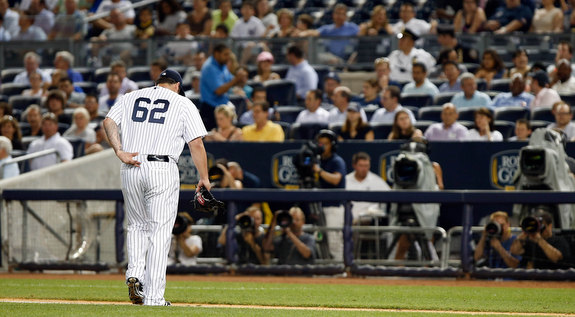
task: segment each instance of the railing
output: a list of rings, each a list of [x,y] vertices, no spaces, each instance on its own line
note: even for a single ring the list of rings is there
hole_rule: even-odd
[[[0,179],[3,179],[4,167],[5,166],[9,164],[14,164],[14,163],[18,164],[37,158],[49,155],[54,154],[56,155],[58,160],[60,159],[60,156],[56,149],[46,149],[48,150],[44,150],[37,152],[20,156],[12,159],[12,160],[4,162],[0,164]]]

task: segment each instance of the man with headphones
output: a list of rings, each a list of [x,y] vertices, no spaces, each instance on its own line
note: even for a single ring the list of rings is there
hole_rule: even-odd
[[[337,142],[337,135],[331,130],[324,129],[320,130],[316,138],[318,145],[322,147],[323,151],[319,164],[314,164],[314,171],[318,174],[320,187],[326,189],[345,189],[345,176],[347,172],[345,162],[340,156],[336,154]],[[326,220],[326,227],[339,227],[343,228],[344,220],[344,208],[342,202],[325,201],[327,202],[322,202],[323,210]],[[343,236],[341,231],[329,231],[327,235],[329,248],[331,254],[336,261],[343,261]]]

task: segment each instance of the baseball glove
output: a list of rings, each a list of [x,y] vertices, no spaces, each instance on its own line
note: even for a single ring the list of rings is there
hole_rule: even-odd
[[[216,216],[220,210],[224,208],[224,203],[214,198],[211,192],[204,187],[201,187],[199,191],[195,194],[193,202],[194,208],[196,211],[208,213],[212,214],[212,216]]]

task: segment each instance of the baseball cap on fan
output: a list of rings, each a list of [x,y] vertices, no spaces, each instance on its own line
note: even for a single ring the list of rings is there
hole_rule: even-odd
[[[185,97],[185,93],[183,89],[182,77],[181,76],[177,71],[170,69],[165,69],[160,75],[158,79],[163,78],[169,78],[179,83],[180,83],[179,93],[180,95]]]

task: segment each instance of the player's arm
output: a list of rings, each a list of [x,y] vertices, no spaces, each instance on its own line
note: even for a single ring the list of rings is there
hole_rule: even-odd
[[[118,126],[115,121],[108,117],[103,121],[104,128],[110,145],[111,145],[119,159],[124,163],[138,167],[140,166],[140,162],[134,159],[134,156],[138,155],[138,153],[132,153],[126,152],[122,150],[122,146],[118,130]]]
[[[197,192],[201,187],[205,187],[208,191],[212,188],[208,178],[207,157],[204,145],[202,139],[198,137],[189,142],[188,143],[193,160],[197,170],[198,170],[200,177],[197,188]]]

